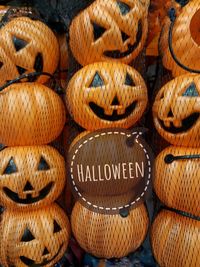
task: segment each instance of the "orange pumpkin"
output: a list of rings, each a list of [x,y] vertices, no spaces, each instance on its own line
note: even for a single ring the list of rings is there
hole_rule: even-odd
[[[1,123],[0,132],[0,143],[10,146],[27,145],[39,145],[46,144],[54,140],[61,132],[65,123],[65,108],[59,96],[54,92],[42,84],[34,83],[19,83],[17,84],[13,84],[0,92],[0,125]]]
[[[155,99],[153,106],[153,117],[155,126],[160,135],[170,143],[174,145],[177,145],[189,147],[200,147],[200,75],[185,75],[176,78],[165,85],[161,89],[158,93]]]
[[[25,212],[20,212],[7,210],[3,213],[1,223],[0,234],[1,244],[2,244],[0,252],[0,262],[4,267],[15,266],[23,267],[30,266],[42,267],[40,266],[52,267],[62,257],[67,248],[70,234],[70,226],[69,221],[63,210],[58,205],[54,204],[45,208],[44,208],[33,211]]]
[[[39,21],[32,20],[27,17],[19,17],[13,19],[0,29],[0,85],[3,85],[7,80],[11,80],[25,73],[35,72],[47,72],[53,74],[58,64],[59,56],[59,48],[57,40],[55,36],[51,30],[43,23]],[[48,77],[46,76],[40,76],[37,80],[38,82],[43,83],[47,81]],[[30,81],[34,81],[37,79],[29,78]]]
[[[120,258],[137,249],[141,244],[143,242],[147,232],[148,226],[148,218],[146,209],[144,205],[142,204],[136,208],[131,211],[128,217],[124,218],[119,215],[107,215],[93,212],[89,210],[83,206],[77,201],[72,212],[71,223],[73,232],[78,242],[83,249],[97,257],[108,258],[114,258],[112,257]]]
[[[166,206],[187,212],[200,217],[200,211],[199,207],[200,199],[200,185],[199,181],[200,173],[200,148],[191,148],[177,147],[171,146],[173,147],[169,147],[160,153],[156,159],[155,164],[155,172],[154,187],[155,191],[159,198]]]
[[[66,99],[69,110],[74,120],[83,127],[88,130],[94,130],[102,128],[116,127],[129,128],[140,119],[146,107],[148,99],[146,86],[144,81],[138,72],[129,66],[119,63],[101,62],[86,66],[75,74],[69,83],[66,94]]]
[[[200,262],[200,252],[199,254],[200,246],[200,221],[194,220],[177,214],[173,212],[163,210],[165,211],[160,212],[152,225],[151,234],[152,247],[154,255],[159,265],[159,266],[176,267],[182,266],[187,267],[198,267]]]
[[[172,30],[170,27],[171,23],[169,18],[166,19],[163,27],[162,34],[160,40],[160,49],[162,56],[162,60],[164,67],[172,71],[173,76],[177,76],[188,73],[189,70],[185,69],[186,68],[200,72],[200,37],[199,33],[200,29],[200,4],[199,0],[192,0],[186,5],[181,9],[179,9],[175,22],[173,25]],[[171,31],[172,37],[170,41],[173,53],[171,53],[168,40],[169,40],[169,31]],[[172,58],[174,53],[177,62]]]
[[[19,208],[25,210],[29,210],[32,208],[40,208],[48,205],[56,199],[57,199],[64,187],[65,179],[65,163],[62,157],[54,148],[47,146],[35,146],[31,147],[28,146],[24,147],[14,147],[6,148],[0,152],[0,199],[1,205],[5,206],[11,209]]]
[[[138,56],[139,52],[143,49],[146,40],[148,29],[147,16],[148,12],[149,0],[142,1],[138,0],[125,0],[121,1],[113,0],[97,0],[78,15],[72,22],[70,28],[70,46],[74,56],[81,65],[85,65],[100,61],[119,61],[123,63],[129,63]]]

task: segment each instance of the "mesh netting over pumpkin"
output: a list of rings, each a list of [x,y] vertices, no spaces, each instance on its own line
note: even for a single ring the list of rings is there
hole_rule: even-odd
[[[129,128],[138,122],[145,110],[147,105],[147,89],[144,81],[140,74],[130,66],[120,63],[104,62],[99,62],[84,67],[74,75],[70,81],[66,90],[66,98],[68,110],[70,111],[72,117],[79,125],[88,130],[93,130],[105,128],[116,127]]]
[[[35,14],[34,10],[27,8],[22,9],[18,8],[14,8],[2,7],[1,13],[0,32],[1,39],[0,42],[0,85],[2,85],[6,82],[26,73],[35,72],[43,72],[54,73],[58,65],[59,57],[59,45],[56,37],[52,30],[43,23],[40,17]],[[47,81],[48,77],[46,76],[42,76],[38,77],[30,77],[29,81],[36,81],[43,83]]]
[[[0,195],[1,205],[10,209],[18,209],[26,211],[33,209],[44,207],[56,200],[61,193],[63,189],[65,181],[65,165],[64,158],[53,148],[49,146],[22,146],[18,147],[7,147],[0,152]]]
[[[101,258],[118,258],[122,257],[135,250],[139,247],[144,240],[148,229],[148,224],[149,222],[147,212],[145,206],[142,204],[136,208],[131,211],[129,215],[125,218],[119,215],[108,215],[96,213],[89,210],[77,202],[74,207],[72,214],[71,220],[72,224],[72,229],[75,236],[80,244],[85,250],[94,255]]]
[[[176,78],[169,82],[159,90],[158,94],[157,94],[152,108],[153,112],[153,118],[155,126],[159,134],[168,142],[174,145],[182,146],[187,147],[200,147],[200,120],[199,116],[200,108],[200,75],[184,75]]]
[[[58,69],[68,66],[62,60],[67,59],[66,46],[66,38],[60,37],[59,42],[56,35],[42,20],[38,13],[29,8],[7,7],[1,7],[0,36],[0,104],[1,108],[0,119],[1,123],[0,134],[1,149],[0,154],[0,174],[1,180],[0,191],[0,204],[4,210],[1,215],[0,240],[0,262],[3,267],[10,266],[52,266],[62,258],[69,244],[70,226],[68,219],[63,210],[55,203],[63,191],[66,178],[65,160],[54,147],[47,145],[60,137],[66,121],[66,113],[64,104],[61,98],[57,93],[58,86],[53,75]],[[65,55],[60,61],[60,53]]]
[[[200,221],[185,217],[176,213],[166,210],[162,210],[157,216],[153,224],[151,231],[151,236],[152,246],[153,252],[160,266],[169,266],[173,267],[182,266],[192,266],[196,267],[199,266],[200,258],[199,250],[200,246],[200,236],[199,238]]]
[[[71,51],[70,70],[70,77],[82,66],[97,62],[105,61],[126,63],[127,64],[131,64],[145,76],[144,51],[148,30],[148,22],[147,20],[149,1],[119,1],[113,0],[109,1],[103,0],[96,0],[86,8],[73,15],[73,19],[71,21],[69,29],[69,46]]]
[[[157,87],[155,89],[155,97],[152,109],[154,125],[158,133],[153,132],[153,141],[157,157],[155,163],[155,172],[154,189],[161,203],[162,211],[158,213],[152,226],[151,235],[152,247],[154,255],[160,266],[199,266],[200,258],[198,251],[200,248],[200,212],[199,205],[200,201],[199,196],[200,185],[199,181],[200,175],[200,155],[199,151],[200,145],[200,120],[199,116],[200,112],[200,59],[198,50],[200,47],[199,37],[200,21],[200,1],[192,0],[190,1],[176,1],[180,4],[173,4],[164,22],[160,40],[160,51],[163,68],[158,77]]]
[[[111,1],[97,0],[92,3],[74,15],[69,24],[69,38],[70,58],[68,78],[69,82],[66,87],[66,104],[72,120],[68,129],[72,131],[67,137],[80,135],[70,144],[67,139],[65,141],[66,153],[70,153],[77,148],[88,142],[84,138],[92,139],[93,131],[98,131],[95,136],[101,135],[101,131],[109,129],[113,133],[120,128],[126,129],[145,124],[144,113],[147,108],[148,97],[147,88],[143,78],[145,75],[144,52],[148,29],[147,18],[149,1]],[[72,226],[74,234],[82,248],[96,256],[109,258],[116,257],[121,257],[138,248],[144,240],[148,229],[148,213],[142,201],[133,209],[120,215],[118,211],[111,215],[111,207],[122,206],[133,201],[132,185],[121,181],[118,186],[112,181],[106,185],[100,181],[99,186],[92,186],[92,180],[90,185],[81,185],[84,192],[81,203],[76,202],[72,212]],[[85,164],[96,166],[108,158],[108,165],[118,160],[127,160],[126,147],[125,140],[123,148],[111,135],[110,139],[99,142],[95,139],[93,148],[87,148],[84,154],[80,156],[80,160],[85,160]],[[90,202],[95,206],[107,207],[107,209],[94,211],[91,207]],[[142,224],[141,228],[137,230],[136,221]],[[92,179],[89,175],[85,180]],[[87,212],[89,219],[84,217]],[[72,177],[69,172],[68,180]],[[93,169],[95,173],[97,179],[97,171]],[[86,197],[87,203],[83,203]],[[84,241],[88,240],[87,245]],[[108,157],[110,152],[112,156]]]
[[[168,15],[164,20],[159,45],[159,50],[161,55],[163,68],[159,78],[160,82],[158,86],[161,86],[167,82],[175,77],[185,74],[196,73],[196,74],[200,73],[200,58],[199,54],[200,44],[199,32],[200,26],[200,4],[198,0],[184,1],[172,1],[171,9],[169,6]]]
[[[5,245],[1,246],[0,257],[3,267],[16,266],[51,266],[57,262],[62,256],[66,250],[69,241],[70,229],[69,221],[65,214],[56,204],[48,205],[48,208],[42,208],[37,210],[24,212],[24,211],[5,210],[1,216],[1,225],[0,232],[1,242]]]

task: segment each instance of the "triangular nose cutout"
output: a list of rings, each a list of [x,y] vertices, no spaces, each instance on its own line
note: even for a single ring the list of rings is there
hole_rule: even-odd
[[[112,106],[116,105],[120,105],[117,95],[116,94],[111,104]]]
[[[25,192],[26,191],[30,191],[34,189],[30,183],[29,181],[28,181],[25,186],[23,190]]]
[[[167,116],[168,117],[173,117],[174,116],[171,109],[170,110]]]
[[[44,256],[48,254],[49,254],[49,252],[47,248],[45,247],[44,251],[43,252],[42,256]]]

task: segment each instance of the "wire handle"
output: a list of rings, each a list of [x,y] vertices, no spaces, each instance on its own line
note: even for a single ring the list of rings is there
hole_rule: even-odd
[[[172,46],[172,33],[176,18],[176,10],[173,8],[172,7],[169,11],[169,17],[171,21],[170,27],[169,27],[168,44],[171,55],[173,59],[179,67],[180,67],[188,72],[197,73],[195,74],[200,74],[200,70],[196,70],[184,65],[183,63],[179,61],[179,60],[175,54],[175,53]]]
[[[35,77],[43,75],[48,76],[54,81],[56,85],[58,85],[58,84],[55,78],[52,74],[45,72],[33,72],[31,73],[24,74],[20,76],[18,76],[18,77],[14,79],[9,81],[2,86],[0,88],[0,92],[2,91],[9,86],[15,83],[17,83],[23,79]],[[63,94],[64,92],[62,88],[60,86],[56,86],[56,87],[55,91],[59,94]]]
[[[180,160],[193,159],[200,159],[200,154],[188,155],[183,155],[175,156],[171,154],[167,154],[169,155],[166,155],[164,159],[165,163],[169,164],[176,160]]]
[[[175,213],[188,218],[195,220],[200,221],[200,216],[194,215],[190,213],[182,211],[177,209],[164,206],[162,209],[167,210],[174,212],[175,212]]]

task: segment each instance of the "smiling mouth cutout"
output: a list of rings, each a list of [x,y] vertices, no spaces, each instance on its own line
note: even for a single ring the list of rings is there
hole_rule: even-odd
[[[124,51],[126,52],[121,52],[118,50],[108,51],[104,51],[104,55],[107,57],[114,58],[118,59],[123,58],[128,56],[136,49],[140,42],[142,37],[142,23],[141,19],[138,23],[138,29],[136,37],[136,40],[134,44],[133,45],[129,44],[128,45],[128,50]],[[122,38],[124,41],[123,35]]]
[[[29,258],[24,256],[20,256],[20,260],[26,265],[32,267],[39,267],[44,266],[52,262],[59,254],[62,249],[63,245],[62,243],[58,251],[55,256],[51,259],[50,260],[46,260],[46,259],[41,262],[43,263],[35,263],[35,261]]]
[[[39,201],[43,199],[48,195],[52,188],[54,184],[55,183],[51,182],[41,190],[39,191],[39,195],[36,197],[32,197],[32,194],[30,193],[27,194],[25,199],[20,198],[18,194],[15,192],[6,187],[3,188],[4,193],[12,200],[17,203],[22,204],[32,204]]]
[[[166,127],[163,121],[161,120],[159,120],[160,123],[163,129],[168,132],[173,134],[177,134],[187,132],[189,130],[195,125],[199,118],[200,114],[199,113],[195,113],[186,118],[182,120],[182,126],[180,127],[175,127],[173,123],[174,122],[171,122],[170,127]]]
[[[111,121],[118,121],[126,118],[132,113],[136,106],[137,102],[138,101],[134,101],[133,103],[126,108],[124,114],[122,114],[118,115],[118,108],[114,109],[112,115],[109,115],[105,114],[104,108],[103,108],[99,106],[93,102],[90,102],[89,105],[94,114],[100,118],[104,120]]]

